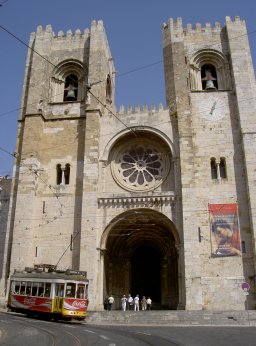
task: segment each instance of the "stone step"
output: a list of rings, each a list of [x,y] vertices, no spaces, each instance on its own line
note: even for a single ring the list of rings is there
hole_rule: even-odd
[[[86,319],[86,323],[91,324],[107,324],[142,325],[209,325],[234,325],[256,326],[256,311],[252,310],[248,311],[225,311],[221,312],[217,311],[182,311],[164,310],[158,311],[155,310],[151,311],[141,311],[137,312],[133,311],[105,311],[97,312],[89,311]]]

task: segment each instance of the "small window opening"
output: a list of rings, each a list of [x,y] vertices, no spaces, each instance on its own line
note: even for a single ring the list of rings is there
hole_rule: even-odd
[[[211,178],[213,179],[217,179],[218,177],[218,175],[217,170],[218,172],[216,160],[215,158],[211,158]]]
[[[226,162],[225,158],[221,158],[220,161],[219,168],[220,174],[220,178],[224,179],[227,178],[226,167]]]
[[[70,181],[70,164],[66,164],[65,166],[64,173],[64,177],[65,185],[68,185]]]
[[[209,64],[206,64],[202,66],[201,71],[202,89],[208,91],[212,91],[218,89],[217,75],[216,70],[214,66]]]
[[[73,249],[73,237],[71,233],[70,242],[70,251],[74,250]]]
[[[59,185],[62,183],[62,172],[61,165],[59,164],[57,164],[56,169],[56,184]]]
[[[72,74],[68,75],[65,81],[64,96],[64,101],[75,101],[77,100],[78,86],[78,77],[75,75]]]
[[[107,76],[106,85],[106,100],[108,103],[112,103],[112,88],[110,75]]]
[[[242,241],[241,243],[242,253],[246,253],[246,250],[245,241]]]

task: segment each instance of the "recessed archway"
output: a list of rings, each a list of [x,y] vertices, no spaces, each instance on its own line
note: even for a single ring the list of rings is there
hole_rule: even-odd
[[[179,237],[174,225],[165,215],[153,210],[141,209],[132,210],[122,213],[109,224],[104,233],[102,239],[101,248],[106,248],[104,259],[105,282],[104,295],[112,294],[116,299],[116,308],[120,308],[120,300],[122,295],[131,293],[133,296],[137,294],[149,296],[154,300],[154,309],[176,309],[179,302],[178,261],[177,247],[179,246]]]
[[[132,255],[131,260],[131,288],[130,292],[133,297],[138,294],[141,298],[144,294],[144,296],[149,297],[153,300],[154,304],[161,304],[161,254],[154,247],[146,245],[144,247],[143,245],[136,249]]]

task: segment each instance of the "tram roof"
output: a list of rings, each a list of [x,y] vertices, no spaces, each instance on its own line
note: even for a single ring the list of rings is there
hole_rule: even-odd
[[[46,272],[42,271],[32,271],[20,270],[22,271],[15,270],[13,274],[11,275],[11,279],[25,279],[23,280],[30,279],[52,280],[54,280],[58,279],[63,280],[82,281],[87,282],[89,281],[86,276],[87,276],[87,272],[83,271],[78,271],[66,270],[65,272],[59,271]]]

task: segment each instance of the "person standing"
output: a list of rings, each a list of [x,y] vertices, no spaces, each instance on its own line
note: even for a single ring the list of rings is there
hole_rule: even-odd
[[[126,310],[127,299],[125,295],[124,294],[121,300],[122,308],[123,311],[127,311]]]
[[[108,310],[108,298],[107,296],[104,300],[104,310]]]
[[[136,297],[134,299],[134,311],[139,311],[139,297],[137,294]]]
[[[142,310],[146,310],[147,308],[147,300],[145,296],[144,295],[141,301]]]
[[[152,302],[151,298],[149,296],[146,301],[147,305],[147,310],[151,310]]]
[[[112,295],[110,295],[108,299],[108,310],[111,311],[112,310],[112,306],[114,302],[114,299]]]
[[[133,299],[129,293],[128,298],[128,300],[127,300],[129,308],[129,310],[133,310],[133,307],[134,303]]]

